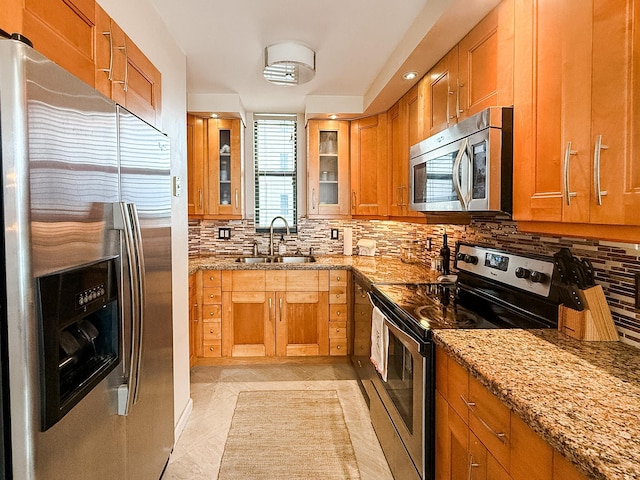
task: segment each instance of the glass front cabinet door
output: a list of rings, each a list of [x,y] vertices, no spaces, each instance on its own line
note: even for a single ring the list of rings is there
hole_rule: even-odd
[[[349,127],[348,122],[335,120],[310,120],[308,124],[308,200],[308,217],[313,218],[348,218],[350,214],[349,195]]]
[[[241,121],[237,119],[208,119],[208,177],[209,181],[208,202],[208,216],[218,218],[242,218],[242,190],[241,186],[242,176],[241,131]]]

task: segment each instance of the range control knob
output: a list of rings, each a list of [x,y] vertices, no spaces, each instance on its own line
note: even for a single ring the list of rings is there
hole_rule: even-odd
[[[531,270],[521,267],[517,267],[515,271],[515,274],[517,278],[524,279],[529,278],[532,273]]]
[[[464,259],[465,262],[468,263],[476,265],[478,262],[478,257],[473,255],[465,254]]]
[[[466,263],[474,264],[474,265],[478,263],[478,259],[477,256],[472,255],[468,254],[463,254],[465,253],[459,252],[456,257],[458,261],[462,261]]]
[[[531,281],[535,283],[545,283],[547,279],[547,275],[544,273],[536,271],[532,271],[531,274]]]

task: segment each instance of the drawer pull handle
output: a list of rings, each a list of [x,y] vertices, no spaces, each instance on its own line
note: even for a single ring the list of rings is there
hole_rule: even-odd
[[[501,442],[506,445],[507,441],[506,434],[502,432],[496,432],[486,421],[482,419],[474,409],[476,406],[476,402],[470,402],[465,399],[463,395],[460,395],[460,397],[467,406],[469,410],[480,422],[483,426]]]
[[[213,349],[215,348],[211,347],[208,349],[213,352],[215,350]]]

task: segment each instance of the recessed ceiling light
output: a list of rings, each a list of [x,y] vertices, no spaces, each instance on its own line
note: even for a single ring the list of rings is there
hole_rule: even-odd
[[[330,116],[329,114],[329,118],[333,120],[337,119],[339,116],[335,114],[331,114]]]
[[[212,118],[218,118],[218,114],[216,113],[211,113],[210,116]]]
[[[411,72],[407,72],[402,75],[402,78],[406,80],[411,80],[415,79],[418,75],[418,72],[414,71],[409,71]]]

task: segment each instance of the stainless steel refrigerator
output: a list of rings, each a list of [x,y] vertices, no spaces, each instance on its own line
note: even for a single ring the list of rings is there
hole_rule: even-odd
[[[88,479],[159,479],[173,447],[173,379],[171,295],[171,190],[169,138],[17,40],[1,40],[0,45],[0,150],[2,169],[2,295],[0,299],[0,370],[2,374],[0,402],[3,448],[0,457],[6,478],[59,480]]]

